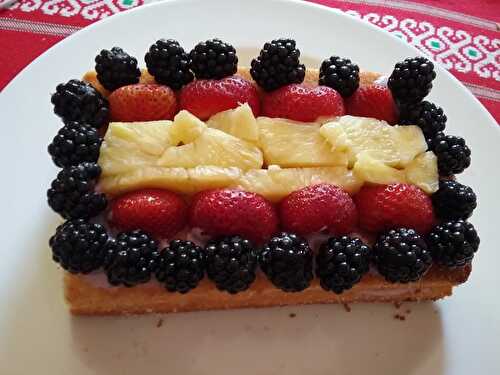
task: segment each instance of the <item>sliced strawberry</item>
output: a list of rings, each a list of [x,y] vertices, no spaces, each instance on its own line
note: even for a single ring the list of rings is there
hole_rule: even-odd
[[[187,110],[202,120],[206,120],[213,115],[226,110],[236,108],[241,104],[248,103],[256,117],[260,114],[260,102],[257,88],[250,82],[238,76],[231,76],[226,78],[218,80],[196,80],[186,85],[180,92],[180,108]]]
[[[232,189],[218,189],[198,193],[193,200],[190,211],[190,225],[201,229],[211,235],[240,235],[249,239],[257,243],[261,243],[269,239],[278,229],[278,221],[277,214],[272,204],[260,195],[253,193]]]
[[[432,227],[435,223],[435,218],[431,199],[424,192],[414,185],[404,184],[390,184],[392,185],[368,186],[363,187],[358,193],[354,199],[358,209],[360,220],[360,227],[371,232],[381,232],[386,230],[404,227],[409,229],[413,229],[422,234],[426,234]]]
[[[109,101],[112,121],[121,121],[125,122],[142,121],[169,120],[173,119],[178,110],[177,100],[175,94],[169,87],[156,84],[135,84],[122,87],[112,92],[108,99]]]
[[[128,231],[138,229],[142,229],[158,239],[168,239],[183,229],[187,223],[187,205],[178,195],[166,190],[156,189],[145,189],[125,194],[112,201],[110,211],[110,222],[112,226],[121,231]]]
[[[281,118],[285,118],[298,121],[309,122],[317,120],[320,117],[331,117],[344,115],[345,112],[343,100],[339,93],[330,87],[322,86],[311,87],[300,84],[290,84],[264,95],[262,103],[262,115],[270,117]]]
[[[310,234],[325,229],[336,235],[343,235],[351,232],[356,228],[358,217],[356,207],[351,197],[343,190],[336,186],[328,184],[319,184],[306,187],[292,193],[282,200],[280,207],[280,218],[283,229],[303,235]]]
[[[372,85],[362,86],[355,91],[353,95],[346,99],[346,111],[348,115],[373,118],[386,121],[390,124],[394,124],[398,122],[398,114],[396,105],[391,92],[387,87],[377,84]]]

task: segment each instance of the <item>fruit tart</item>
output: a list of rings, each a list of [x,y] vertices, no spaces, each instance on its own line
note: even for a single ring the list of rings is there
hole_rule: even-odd
[[[336,56],[327,57],[317,69],[300,64],[300,52],[292,38],[267,41],[248,67],[239,67],[235,47],[216,38],[198,43],[188,54],[176,40],[160,39],[145,54],[145,69],[138,68],[138,60],[119,47],[101,51],[95,59],[95,70],[57,86],[50,100],[64,124],[47,149],[60,171],[47,192],[49,206],[65,220],[49,240],[54,261],[64,269],[65,296],[72,313],[89,315],[167,312],[321,303],[432,301],[452,294],[452,288],[466,281],[480,240],[473,225],[468,220],[477,205],[473,189],[458,182],[455,176],[470,166],[470,151],[463,138],[444,133],[447,118],[441,107],[425,100],[436,74],[432,62],[421,56],[398,62],[388,77],[361,69],[349,59]]]

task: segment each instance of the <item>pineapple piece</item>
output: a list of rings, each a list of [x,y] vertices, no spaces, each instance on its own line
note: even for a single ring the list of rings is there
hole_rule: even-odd
[[[320,130],[321,135],[330,143],[334,150],[340,151],[344,151],[348,154],[349,162],[349,166],[353,166],[357,160],[359,154],[363,152],[368,151],[371,157],[376,159],[392,167],[402,168],[409,164],[417,155],[427,150],[427,145],[421,129],[416,126],[392,126],[383,121],[367,118],[348,116],[342,116],[332,122],[324,124]]]
[[[178,192],[182,192],[184,185],[188,183],[189,176],[186,169],[182,168],[166,168],[154,166],[148,166],[140,168],[136,168],[124,173],[116,175],[109,175],[101,176],[98,187],[99,190],[110,196],[115,196],[130,191],[146,188],[159,188]]]
[[[170,135],[172,144],[177,146],[181,143],[186,144],[193,142],[202,134],[207,127],[205,123],[193,115],[189,112],[185,110],[181,110],[175,117],[170,130]]]
[[[371,156],[369,152],[365,151],[357,155],[357,160],[354,165],[353,171],[355,175],[363,181],[366,182],[377,184],[406,183],[406,176],[405,171],[394,168],[387,165],[383,162]]]
[[[167,148],[156,164],[159,166],[168,167],[178,167],[191,168],[208,165],[223,167],[237,167],[243,170],[261,168],[263,164],[263,155],[259,148],[252,144],[216,129],[207,128],[191,143]]]
[[[207,126],[223,131],[240,139],[250,142],[257,142],[259,137],[259,129],[251,108],[247,103],[246,103],[236,108],[221,112],[211,117],[207,122]]]
[[[316,123],[302,123],[284,119],[278,119],[263,117],[259,117],[257,120],[260,132],[259,145],[263,152],[265,161],[268,166],[274,164],[283,167],[309,167],[332,166],[347,166],[347,154],[343,152],[332,152],[332,148],[328,141],[323,138],[319,132],[321,125]]]
[[[200,191],[205,190],[225,187],[236,183],[242,175],[242,171],[238,168],[234,167],[227,168],[211,166],[201,166],[194,168],[187,169],[183,168],[168,168],[156,166],[150,166],[137,169],[118,175],[101,177],[99,184],[99,189],[110,196],[116,196],[131,191],[146,188],[160,188],[183,194],[193,194]]]
[[[187,169],[189,179],[186,186],[182,188],[184,193],[194,194],[200,191],[212,189],[223,188],[236,183],[241,177],[243,173],[238,167],[228,167],[228,168],[213,166],[197,166],[199,167]]]
[[[427,193],[432,194],[439,189],[439,177],[437,159],[436,155],[432,151],[428,151],[417,156],[406,168],[406,178],[408,182],[417,186]]]
[[[307,186],[320,183],[329,183],[341,187],[351,194],[353,194],[358,191],[362,184],[360,179],[345,167],[328,167],[306,168],[290,168],[282,169],[277,166],[270,166],[269,169],[251,170],[246,172],[233,187],[260,194],[271,201],[276,202],[280,200],[292,192]]]
[[[155,121],[153,122],[142,122],[124,123],[116,122],[110,124],[106,133],[100,152],[98,163],[101,167],[103,176],[114,175],[127,172],[135,169],[147,166],[154,166],[167,147],[172,146],[170,134],[171,121]]]

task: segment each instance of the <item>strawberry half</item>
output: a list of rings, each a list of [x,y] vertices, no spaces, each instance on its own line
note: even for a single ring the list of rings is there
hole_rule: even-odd
[[[346,99],[346,111],[348,115],[373,118],[386,121],[390,124],[396,124],[398,121],[398,114],[396,105],[391,92],[387,87],[377,84],[372,85],[360,86],[350,97]]]
[[[405,184],[390,184],[392,185],[366,186],[361,189],[354,198],[356,204],[358,209],[360,221],[360,227],[371,232],[379,232],[402,227],[415,230],[421,234],[426,234],[432,228],[436,221],[430,197],[417,187],[413,185]]]
[[[252,109],[254,116],[260,115],[260,102],[257,88],[250,82],[238,76],[231,76],[226,78],[218,80],[196,80],[186,85],[180,92],[180,108],[187,110],[200,119],[205,120],[220,112],[238,107],[241,104],[248,103]]]
[[[312,87],[300,84],[290,84],[264,95],[262,103],[262,115],[277,118],[284,118],[297,121],[308,122],[316,121],[320,117],[328,117],[341,116],[345,114],[343,99],[338,92],[331,88],[326,86],[320,86]]]
[[[144,121],[171,120],[177,112],[178,106],[175,94],[169,87],[156,84],[135,84],[122,87],[112,92],[108,99],[109,101],[111,116],[111,121],[121,121],[125,122]]]
[[[112,201],[110,209],[110,222],[112,226],[121,231],[129,231],[137,229],[141,229],[158,239],[163,239],[170,238],[184,228],[187,223],[187,215],[188,211],[186,203],[178,195],[166,190],[156,189],[145,189],[125,194]]]
[[[261,243],[269,239],[278,229],[278,219],[276,211],[272,204],[263,197],[257,194],[234,189],[218,189],[198,193],[193,199],[190,211],[190,216],[189,221],[191,226],[200,228],[204,231],[211,235],[239,235],[249,239],[256,243]]]
[[[336,186],[328,184],[318,184],[303,188],[288,195],[280,204],[280,218],[283,229],[302,235],[310,234],[325,229],[336,235],[342,235],[347,234],[353,231],[357,225],[358,217],[356,207],[351,197],[343,190]]]

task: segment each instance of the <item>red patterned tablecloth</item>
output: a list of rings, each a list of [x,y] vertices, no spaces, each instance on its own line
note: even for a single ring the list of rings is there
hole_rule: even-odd
[[[330,7],[339,9],[352,16],[366,20],[409,42],[449,70],[470,89],[500,123],[500,0],[426,0],[414,1],[392,0],[310,0]],[[82,28],[94,22],[117,13],[139,6],[153,0],[19,0],[5,9],[0,9],[0,50],[5,52],[0,55],[0,91],[19,72],[34,59],[54,44]],[[10,3],[10,0],[0,0],[0,7],[4,4]]]

